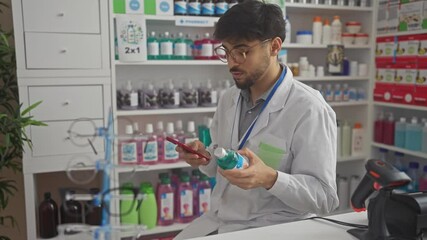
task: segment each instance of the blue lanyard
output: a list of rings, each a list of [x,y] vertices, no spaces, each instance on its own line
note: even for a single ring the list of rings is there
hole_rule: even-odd
[[[287,71],[287,70],[286,66],[284,66],[283,65],[284,69],[281,74],[278,81],[275,84],[273,88],[270,92],[268,96],[262,106],[261,110],[253,121],[250,126],[240,143],[239,146],[238,150],[241,150],[245,144],[249,137],[259,117],[268,104],[271,99],[275,93],[277,89],[283,81],[286,75]],[[239,100],[240,102],[240,97]]]

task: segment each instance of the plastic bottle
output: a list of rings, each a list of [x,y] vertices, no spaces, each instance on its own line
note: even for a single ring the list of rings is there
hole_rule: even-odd
[[[171,186],[171,179],[170,179],[168,174],[166,172],[160,179],[160,183],[158,187],[157,194],[158,217],[158,225],[163,226],[165,226],[173,224],[174,220],[174,192]]]
[[[316,87],[316,91],[317,89],[325,100],[326,100],[326,97],[325,92],[322,86],[322,84],[317,84]]]
[[[337,120],[336,123],[337,121],[337,156],[338,158],[342,156],[342,130],[341,121]]]
[[[192,142],[198,140],[197,133],[195,131],[195,122],[193,121],[188,121],[187,124],[187,130],[185,134],[185,138],[184,143],[187,144]]]
[[[346,120],[342,128],[342,156],[345,157],[349,157],[351,153],[351,140],[352,138],[351,133],[352,131],[350,126]]]
[[[179,159],[179,155],[177,151],[175,150],[176,146],[176,145],[166,140],[164,142],[164,157],[163,162],[166,163],[173,163],[178,161]],[[174,125],[172,122],[168,122],[167,125],[166,135],[168,136],[176,139],[176,135],[174,131]]]
[[[332,32],[330,24],[329,19],[325,19],[322,31],[322,44],[323,44],[327,45],[331,43],[331,38]]]
[[[212,124],[213,119],[211,118],[207,118],[204,120],[204,124],[199,125],[198,127],[199,139],[204,145],[204,146],[209,147],[211,143],[210,128]]]
[[[424,125],[423,129],[422,142],[422,152],[427,153],[427,122],[425,122]]]
[[[409,164],[409,168],[407,174],[411,179],[413,181],[406,186],[408,192],[417,192],[419,188],[419,186],[418,179],[419,181],[418,175],[419,163],[417,162],[410,162]]]
[[[238,4],[238,1],[236,0],[230,0],[228,1],[229,5],[229,9],[234,6]]]
[[[335,102],[339,102],[343,101],[343,91],[342,93],[341,85],[339,84],[335,84],[334,99],[333,101]]]
[[[334,20],[332,21],[331,28],[331,43],[334,44],[341,44],[342,42],[342,24],[339,16],[334,16]]]
[[[423,173],[419,180],[419,191],[427,191],[427,166],[426,164],[423,168]]]
[[[139,143],[134,137],[133,125],[126,125],[126,137],[123,138],[125,139],[120,139],[119,142],[119,163],[122,164],[136,164],[141,162],[142,153],[140,149],[139,148]]]
[[[204,16],[214,16],[215,14],[215,5],[213,0],[203,0],[202,5],[202,9],[201,14]]]
[[[231,86],[230,80],[227,79],[223,81],[223,85],[221,89],[218,91],[219,95],[218,98],[218,102],[225,93]]]
[[[140,94],[141,101],[140,102],[142,108],[145,109],[155,109],[159,108],[158,97],[158,91],[157,91],[152,83],[148,83],[146,87],[142,89],[141,93]]]
[[[394,135],[395,135],[394,131],[395,127],[395,123],[393,113],[389,113],[389,117],[388,118],[384,123],[383,144],[393,145],[394,143]]]
[[[344,57],[343,62],[343,70],[342,75],[347,76],[351,75],[350,74],[350,63],[347,57]]]
[[[383,148],[379,148],[379,160],[381,160],[383,162],[387,162],[388,156],[388,150]]]
[[[216,0],[215,5],[215,14],[216,16],[220,16],[224,15],[224,13],[228,10],[229,6],[227,2],[225,1],[227,0]]]
[[[174,49],[173,47],[174,55],[174,59],[181,60],[186,60],[187,58],[187,42],[184,38],[184,36],[182,32],[179,32],[177,37],[174,42]]]
[[[157,123],[156,130],[155,134],[157,138],[158,152],[158,160],[159,162],[163,162],[164,160],[164,143],[166,134],[164,130],[164,125],[162,121],[158,121]]]
[[[174,0],[174,15],[186,15],[187,13],[187,0]]]
[[[181,172],[180,181],[180,183],[178,189],[178,202],[176,203],[176,207],[177,207],[179,211],[178,212],[177,221],[181,223],[187,223],[193,220],[193,190],[191,185],[190,184],[190,180],[189,176],[187,172]]]
[[[122,109],[127,110],[136,110],[138,107],[138,92],[133,89],[132,83],[131,81],[127,81],[125,89],[121,92],[124,97],[123,105],[121,107]]]
[[[193,41],[190,36],[190,34],[186,34],[185,39],[185,41],[187,45],[186,51],[187,49],[186,59],[189,60],[193,59],[193,51],[194,45]],[[199,0],[195,0],[197,1]]]
[[[288,16],[286,16],[285,23],[285,36],[284,43],[291,43],[291,23]]]
[[[332,85],[331,84],[327,84],[326,86],[325,95],[325,100],[328,102],[332,102],[334,99],[334,93],[332,89]]]
[[[364,134],[364,130],[361,123],[355,123],[352,132],[352,151],[351,155],[354,156],[361,155],[365,152],[363,152],[363,148],[364,140],[363,141]]]
[[[173,59],[173,41],[170,37],[170,36],[169,32],[165,32],[163,38],[162,38],[159,40],[160,44],[160,59],[167,60],[169,60]]]
[[[188,2],[187,9],[188,15],[194,16],[198,16],[201,15],[201,4],[200,0],[189,0]]]
[[[322,34],[322,20],[320,16],[315,16],[313,20],[313,29],[312,27],[313,33],[313,44],[321,44]]]
[[[64,202],[63,202],[60,208],[61,224],[72,223],[82,223],[82,217],[83,215],[82,208],[81,204],[77,201],[73,200],[68,200]],[[75,191],[70,190],[72,191],[68,191],[70,195],[75,194]]]
[[[206,84],[206,87],[203,87],[199,89],[199,102],[200,106],[205,107],[212,107],[217,105],[218,95],[217,90],[212,87],[212,84],[210,79],[209,78]]]
[[[396,147],[405,148],[406,136],[406,118],[402,117],[401,116],[400,121],[399,121],[395,123],[395,131],[394,144]]]
[[[194,47],[193,48],[192,55],[194,59],[199,59],[199,57],[201,53],[202,43],[199,35],[197,34],[196,33],[195,38],[193,44]]]
[[[337,192],[339,200],[339,210],[344,210],[348,209],[349,205],[349,182],[346,177],[337,177]]]
[[[204,39],[202,39],[200,43],[201,45],[200,52],[196,59],[205,60],[207,60],[212,59],[213,55],[213,44],[211,38],[210,40],[210,35],[209,33],[205,33],[204,35]]]
[[[125,199],[121,199],[120,202],[120,223],[124,225],[130,224],[135,225],[139,224],[138,223],[138,215],[137,204],[133,204],[133,191],[129,188],[133,188],[133,184],[131,183],[124,183],[120,192],[120,193]],[[124,213],[129,213],[127,214]]]
[[[418,124],[418,119],[415,117],[413,117],[410,124],[407,124],[406,129],[405,148],[414,151],[421,151],[422,139],[422,128],[420,124]]]
[[[343,97],[343,101],[349,101],[349,88],[348,84],[344,84],[343,87],[342,91]]]
[[[193,168],[192,173],[190,180],[190,184],[193,190],[193,214],[195,217],[197,216],[199,203],[198,201],[199,199],[199,194],[198,196],[199,190],[198,192],[199,187],[200,177],[201,173],[199,169],[194,169]]]
[[[193,86],[192,82],[189,79],[187,82],[183,84],[183,87],[180,96],[181,97],[180,102],[182,107],[187,108],[194,108],[198,106],[199,102],[198,96],[198,92]]]
[[[302,58],[301,56],[299,62],[300,72],[300,76],[307,77],[309,76],[309,64],[308,60],[306,56],[302,56]]]
[[[175,126],[175,130],[176,138],[177,138],[179,142],[184,143],[185,143],[185,133],[183,128],[183,124],[182,120],[177,120],[175,123],[174,128]]]
[[[384,127],[385,129],[384,113],[382,112],[381,111],[374,123],[374,141],[378,143],[383,143],[384,141]],[[394,130],[394,127],[393,128]]]
[[[146,225],[147,229],[151,229],[155,227],[157,224],[158,218],[157,220],[157,215],[158,211],[157,206],[156,197],[154,193],[153,186],[148,182],[143,182],[140,186],[140,191],[145,195],[145,199],[143,200],[139,209],[139,224]]]
[[[217,147],[219,148],[215,149],[214,154],[217,158],[217,162],[218,166],[225,170],[232,169],[242,169],[246,168],[249,164],[248,160],[244,157],[235,151],[230,149],[226,150],[223,148]]]
[[[198,205],[196,207],[197,211],[194,213],[198,216],[200,216],[210,210],[210,205],[211,205],[210,201],[211,191],[211,185],[209,182],[209,177],[203,174],[201,174],[200,181],[198,187],[198,202],[197,200]]]
[[[157,34],[153,31],[152,31],[147,39],[147,56],[148,60],[154,60],[159,59],[160,49],[159,41],[158,40],[155,34]]]
[[[393,161],[393,166],[398,169],[398,170],[406,173],[407,171],[407,170],[403,162],[403,160],[404,154],[400,152],[395,152],[394,163]]]
[[[87,224],[95,226],[100,226],[102,223],[102,205],[100,201],[93,200],[88,202],[88,205],[92,207],[91,208],[90,210],[85,204],[85,224]],[[100,191],[99,188],[92,188],[89,190],[90,194],[94,195],[99,194]]]
[[[179,107],[180,103],[180,95],[179,90],[175,89],[173,81],[171,79],[166,83],[165,83],[164,87],[160,93],[159,96],[160,103],[163,108],[175,108]]]
[[[151,124],[146,124],[145,133],[145,138],[142,142],[142,153],[143,151],[141,164],[146,165],[150,165],[157,164],[159,160],[158,149],[158,141],[157,137],[154,133],[153,125]]]
[[[45,192],[44,195],[44,199],[40,204],[38,209],[39,227],[39,234],[41,238],[52,238],[58,235],[57,229],[58,223],[59,225],[58,218],[58,208],[56,203],[51,197],[51,193],[49,192]]]

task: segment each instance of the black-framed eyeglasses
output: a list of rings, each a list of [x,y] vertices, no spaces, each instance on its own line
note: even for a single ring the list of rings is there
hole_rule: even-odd
[[[232,57],[234,61],[238,64],[241,64],[245,62],[247,57],[248,52],[252,49],[263,44],[272,40],[273,39],[267,39],[265,40],[260,42],[249,47],[244,47],[240,46],[233,48],[230,50],[228,50],[223,46],[222,45],[214,49],[215,54],[217,55],[222,62],[227,63],[229,57]]]

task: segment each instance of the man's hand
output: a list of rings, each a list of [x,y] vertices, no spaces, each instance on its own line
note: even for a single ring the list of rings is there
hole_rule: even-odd
[[[268,190],[273,186],[277,179],[278,174],[276,170],[264,164],[264,162],[255,154],[247,148],[245,148],[237,152],[249,159],[249,165],[247,168],[239,170],[238,169],[226,170],[219,168],[220,174],[224,176],[230,183],[239,187],[246,190],[259,187],[263,187]]]
[[[206,159],[201,157],[196,154],[190,153],[186,151],[182,148],[178,146],[177,145],[176,150],[179,154],[179,157],[184,160],[190,165],[195,168],[200,166],[201,165],[207,165],[210,161]],[[210,156],[209,152],[207,151],[206,151],[205,147],[201,141],[197,140],[187,144],[187,146],[188,146],[197,152],[201,153],[205,156]]]

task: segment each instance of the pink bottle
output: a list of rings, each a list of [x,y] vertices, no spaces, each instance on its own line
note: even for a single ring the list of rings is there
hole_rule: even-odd
[[[180,177],[181,183],[179,184],[178,191],[179,196],[178,197],[178,201],[175,206],[179,209],[177,218],[176,218],[178,222],[182,223],[186,223],[190,222],[194,219],[193,206],[193,190],[190,184],[190,180],[189,176],[187,172],[182,172]]]
[[[394,136],[395,132],[394,131],[395,127],[395,123],[394,118],[392,113],[388,113],[390,114],[388,119],[385,121],[384,122],[383,142],[384,144],[393,145],[394,145]]]
[[[384,118],[384,114],[381,112],[374,124],[374,141],[378,143],[383,143],[384,129],[384,125],[385,123]]]
[[[183,124],[182,120],[178,120],[175,122],[175,126],[176,130],[175,133],[177,138],[179,142],[184,143],[185,143],[185,133],[183,129]]]
[[[141,164],[146,165],[153,165],[158,163],[158,144],[156,135],[154,135],[153,126],[152,124],[147,124],[146,127],[145,134],[145,138],[142,142],[142,159]]]
[[[200,216],[210,210],[210,205],[211,205],[210,201],[211,191],[211,186],[209,182],[209,177],[203,174],[201,174],[200,180],[198,188],[198,199],[196,207],[197,211],[195,213],[196,216]]]
[[[197,58],[197,59],[204,60],[208,60],[212,59],[213,55],[213,44],[211,39],[210,38],[210,34],[206,32],[204,36],[205,38],[201,40],[201,46],[200,53]]]
[[[139,146],[140,142],[139,141],[135,139],[132,125],[128,125],[127,124],[125,134],[126,132],[126,136],[119,140],[118,149],[119,147],[119,163],[122,164],[137,164],[141,162],[142,156],[141,148]]]
[[[164,154],[163,163],[174,163],[178,161],[179,159],[179,153],[174,149],[176,149],[176,145],[166,140],[164,140],[164,142],[163,146],[164,146],[163,150]],[[172,122],[168,122],[170,123],[167,123],[166,136],[176,139],[176,135],[174,132],[174,125]]]
[[[192,172],[190,180],[190,185],[192,186],[193,192],[193,212],[195,217],[198,216],[198,198],[199,198],[198,194],[198,190],[200,178],[201,173],[199,169],[193,169]]]
[[[172,188],[170,182],[171,181],[168,174],[167,173],[164,173],[160,174],[160,183],[158,186],[156,195],[157,195],[158,217],[158,225],[163,226],[165,226],[173,224],[174,220],[174,193]]]
[[[165,137],[164,126],[162,121],[158,121],[160,122],[157,122],[157,126],[155,136],[156,134],[158,145],[158,160],[159,162],[163,162],[164,158],[164,145]]]
[[[427,164],[423,169],[423,173],[419,180],[419,191],[427,191]]]

